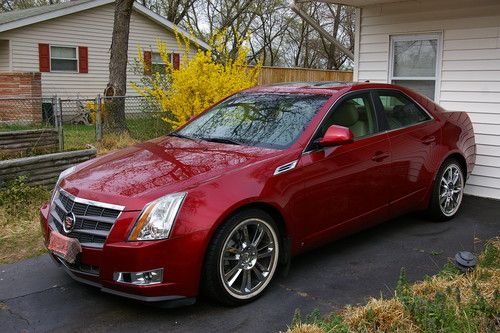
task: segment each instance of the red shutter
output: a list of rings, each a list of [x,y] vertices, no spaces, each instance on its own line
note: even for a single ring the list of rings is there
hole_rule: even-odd
[[[172,61],[173,69],[176,70],[180,69],[180,54],[178,53],[173,53],[172,56]]]
[[[78,48],[79,62],[79,73],[88,73],[88,47],[79,46]]]
[[[49,44],[39,44],[39,71],[42,72],[50,72],[50,49]]]
[[[152,52],[150,51],[145,51],[143,52],[144,64],[144,75],[151,75],[152,61]]]

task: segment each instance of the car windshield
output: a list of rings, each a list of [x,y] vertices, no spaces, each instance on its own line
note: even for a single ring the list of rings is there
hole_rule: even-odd
[[[287,148],[295,142],[307,126],[314,116],[328,99],[328,95],[309,94],[259,93],[240,93],[217,105],[172,135],[177,136],[238,145],[258,146],[259,147],[281,149]]]

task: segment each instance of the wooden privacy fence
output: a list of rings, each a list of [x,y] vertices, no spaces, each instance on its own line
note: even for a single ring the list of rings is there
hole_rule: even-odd
[[[258,81],[258,85],[265,85],[284,82],[305,82],[328,81],[340,81],[349,82],[353,80],[353,75],[352,71],[328,70],[301,68],[295,68],[273,67],[263,66]]]
[[[56,182],[59,175],[62,171],[74,165],[88,160],[96,156],[96,148],[89,149],[49,154],[8,160],[0,161],[0,186],[7,181],[15,179],[21,176],[27,176],[26,183],[30,185],[38,185],[53,186]]]
[[[42,151],[53,152],[58,150],[60,137],[59,137],[57,129],[47,128],[46,129],[24,130],[18,131],[0,132],[0,156],[7,156],[16,155],[23,152]]]

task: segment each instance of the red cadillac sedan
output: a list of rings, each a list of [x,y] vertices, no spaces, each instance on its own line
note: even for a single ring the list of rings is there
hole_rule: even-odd
[[[118,151],[72,167],[61,174],[50,202],[41,207],[41,222],[46,243],[53,257],[76,280],[96,286],[107,292],[144,301],[177,301],[183,304],[193,303],[200,291],[223,304],[238,305],[253,301],[264,292],[280,267],[289,265],[291,256],[408,212],[425,210],[431,218],[440,221],[449,220],[457,214],[461,204],[465,183],[475,164],[475,144],[472,126],[467,113],[447,112],[426,97],[403,87],[383,84],[323,82],[319,83],[296,83],[254,88],[237,93],[215,105],[171,134]]]

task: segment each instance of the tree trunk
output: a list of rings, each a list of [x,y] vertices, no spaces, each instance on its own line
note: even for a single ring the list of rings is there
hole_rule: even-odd
[[[106,112],[105,127],[108,131],[118,133],[127,131],[125,116],[125,100],[122,96],[126,95],[129,34],[130,21],[134,0],[116,0],[115,5],[114,23],[110,53],[109,74],[109,82],[106,89],[105,96],[119,96],[119,98],[114,98],[106,102]]]

